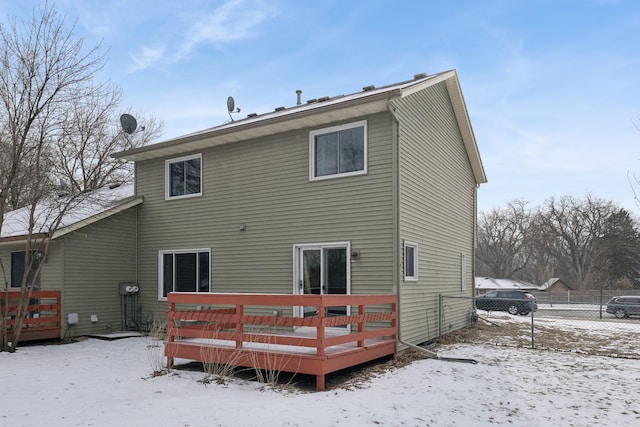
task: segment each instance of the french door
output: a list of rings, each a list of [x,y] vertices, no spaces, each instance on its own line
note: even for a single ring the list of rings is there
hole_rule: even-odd
[[[331,294],[350,294],[350,280],[349,243],[329,243],[325,244],[305,245],[295,245],[294,250],[294,264],[295,268],[294,287],[294,294],[314,294],[318,295]],[[326,307],[325,317],[349,314],[350,310],[349,306]],[[300,317],[311,317],[317,314],[315,307],[295,307],[295,314]]]

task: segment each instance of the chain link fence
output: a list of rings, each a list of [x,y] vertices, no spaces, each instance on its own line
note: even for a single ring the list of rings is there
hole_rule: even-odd
[[[439,308],[439,336],[447,335],[448,318],[452,318],[461,303],[478,308],[472,311],[469,320],[474,341],[485,344],[510,347],[525,347],[544,350],[573,352],[614,357],[640,358],[640,297],[611,299],[617,297],[632,297],[626,292],[613,295],[602,295],[594,293],[590,299],[585,295],[571,299],[549,294],[544,295],[537,294],[536,300],[524,300],[520,298],[494,298],[488,306],[484,297],[465,297],[440,295]],[[535,303],[534,310],[530,309]]]

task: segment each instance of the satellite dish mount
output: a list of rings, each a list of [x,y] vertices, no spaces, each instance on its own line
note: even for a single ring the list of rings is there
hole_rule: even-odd
[[[233,113],[240,113],[240,108],[236,108],[234,98],[230,95],[227,99],[227,107],[228,111],[231,121],[235,121],[231,115]]]

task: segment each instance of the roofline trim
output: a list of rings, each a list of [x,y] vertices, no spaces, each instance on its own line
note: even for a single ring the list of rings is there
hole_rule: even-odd
[[[112,154],[113,158],[122,158],[136,161],[140,154],[173,147],[177,145],[187,144],[205,139],[228,135],[252,129],[284,123],[326,112],[352,108],[360,105],[402,96],[402,88],[394,88],[382,92],[367,94],[343,101],[344,97],[315,104],[310,108],[297,111],[288,111],[284,114],[270,113],[269,115],[259,116],[245,123],[239,122],[236,126],[219,127],[190,134],[154,144]]]
[[[61,228],[53,232],[51,240],[54,240],[81,228],[92,224],[100,220],[116,214],[142,203],[144,199],[142,196],[136,197],[134,196],[127,199],[120,204],[114,207],[77,222]],[[0,245],[19,242],[25,242],[30,238],[33,240],[38,240],[46,238],[50,233],[34,233],[30,235],[26,234],[12,236],[0,237]]]
[[[144,199],[142,195],[138,197],[133,196],[133,197],[114,207],[85,219],[69,225],[53,232],[52,240],[56,239],[79,229],[116,214],[143,203]]]

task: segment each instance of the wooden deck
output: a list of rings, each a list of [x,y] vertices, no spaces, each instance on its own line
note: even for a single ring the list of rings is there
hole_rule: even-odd
[[[61,292],[58,290],[33,290],[28,310],[28,316],[24,319],[22,330],[19,338],[20,342],[46,339],[61,338]],[[9,342],[11,341],[19,302],[19,290],[4,290],[0,292],[0,311],[7,321],[6,325]],[[4,305],[8,299],[8,308]]]
[[[175,357],[212,363],[221,363],[267,370],[316,375],[316,390],[324,390],[326,374],[396,353],[396,295],[315,295],[170,293],[168,297],[169,309],[167,316],[167,341],[165,345],[168,366],[172,367]],[[314,307],[315,317],[303,317],[283,316],[282,312],[290,312],[293,306]],[[352,314],[326,317],[326,307],[351,306]],[[271,315],[244,314],[256,310],[275,313]]]

